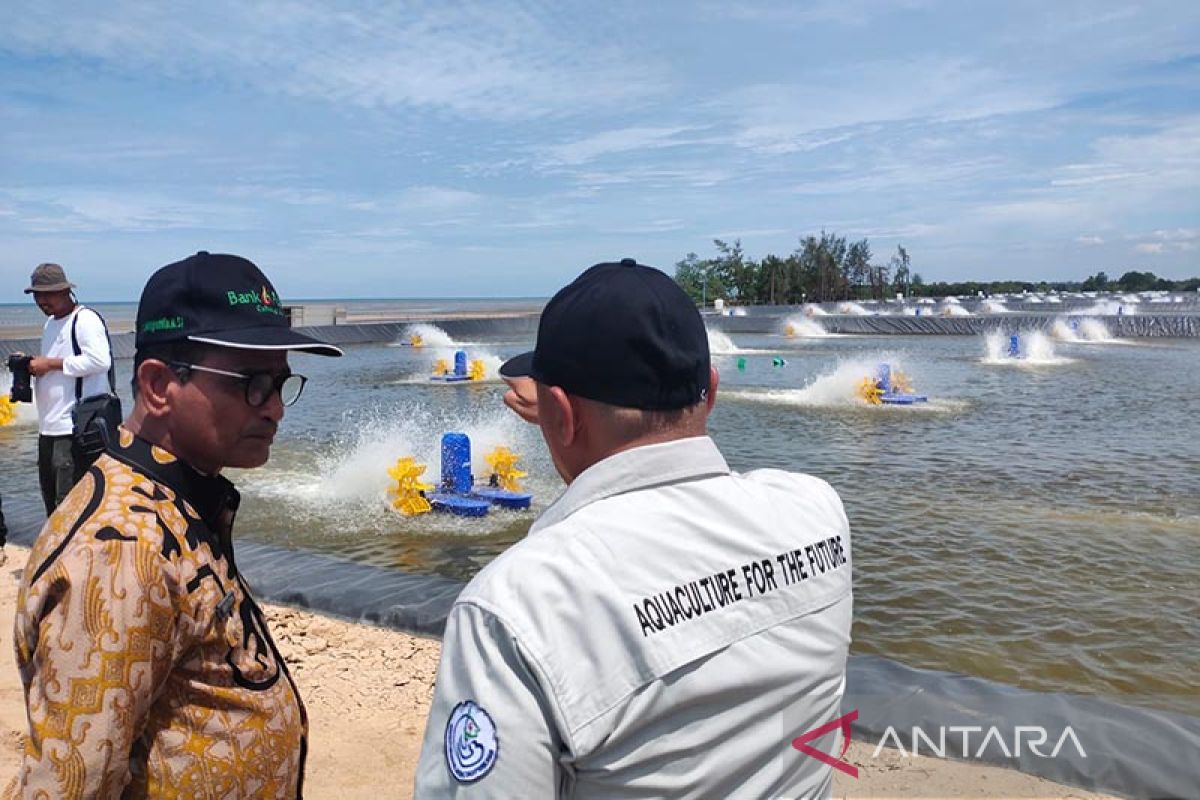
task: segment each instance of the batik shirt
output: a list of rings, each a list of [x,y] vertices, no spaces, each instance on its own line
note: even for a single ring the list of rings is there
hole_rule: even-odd
[[[232,484],[220,476],[204,476],[166,452],[122,429],[119,444],[100,458],[46,523],[30,555],[19,593],[14,636],[16,655],[26,695],[30,729],[15,790],[18,796],[60,798],[297,798],[301,793],[307,731],[305,708],[234,559],[230,532],[239,497]]]

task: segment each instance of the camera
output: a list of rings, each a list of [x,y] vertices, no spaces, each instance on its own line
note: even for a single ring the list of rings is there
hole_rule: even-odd
[[[7,367],[12,373],[12,384],[10,394],[10,401],[15,402],[31,403],[33,399],[31,382],[30,363],[33,357],[17,353],[9,355],[7,361]]]

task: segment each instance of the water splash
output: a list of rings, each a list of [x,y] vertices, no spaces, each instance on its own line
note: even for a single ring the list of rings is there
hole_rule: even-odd
[[[1073,316],[1109,316],[1132,315],[1136,313],[1136,309],[1124,303],[1113,300],[1104,300],[1096,303],[1092,306],[1087,308],[1068,310],[1067,314]]]
[[[784,335],[791,337],[810,338],[827,338],[832,335],[817,321],[798,315],[794,315],[784,320],[783,327]]]
[[[944,317],[969,317],[973,315],[965,308],[956,302],[947,302],[942,305],[938,313]]]
[[[35,403],[17,403],[13,406],[15,417],[8,427],[17,427],[36,426],[38,422],[38,415]],[[7,398],[11,394],[12,382],[11,373],[3,370],[0,374],[0,394]]]
[[[979,312],[990,314],[998,314],[1013,313],[1001,302],[989,299],[983,301],[979,308]]]
[[[709,328],[706,328],[708,339],[710,353],[716,355],[724,355],[735,354],[743,352],[733,341],[728,335],[721,331]]]
[[[414,336],[420,336],[423,346],[431,348],[453,349],[461,346],[459,342],[455,341],[447,332],[435,325],[427,323],[418,323],[406,327],[400,336],[397,343],[407,345]]]
[[[985,352],[982,364],[1027,367],[1071,364],[1073,359],[1057,356],[1052,338],[1041,331],[1025,331],[1017,333],[1019,340],[1019,353],[1017,358],[1010,355],[1010,335],[998,330],[985,334]]]
[[[857,316],[865,316],[871,313],[860,304],[851,302],[845,302],[838,305],[838,314]]]
[[[798,389],[746,390],[721,390],[721,398],[780,405],[829,410],[849,410],[870,413],[940,413],[961,411],[968,405],[960,400],[931,398],[930,403],[905,406],[895,405],[871,405],[862,396],[860,390],[863,380],[875,376],[879,363],[889,363],[894,372],[902,372],[910,378],[919,392],[921,388],[919,374],[915,375],[906,368],[902,359],[892,354],[880,354],[874,357],[857,357],[841,361],[831,370],[815,378],[807,385]]]
[[[1122,341],[1113,337],[1104,322],[1091,318],[1085,318],[1071,321],[1061,320],[1056,320],[1052,327],[1052,336],[1059,341],[1074,343],[1117,343]]]
[[[816,304],[808,304],[803,307],[802,312],[805,316],[814,317],[828,316],[828,313],[823,308]]]
[[[317,520],[322,527],[382,534],[402,529],[408,532],[458,532],[481,535],[509,523],[500,514],[466,525],[456,518],[435,514],[403,519],[390,510],[387,491],[392,482],[386,471],[400,457],[409,456],[428,467],[421,479],[436,485],[440,479],[441,435],[449,430],[467,433],[472,442],[472,471],[478,482],[485,480],[489,469],[484,456],[501,444],[522,453],[521,467],[531,473],[528,488],[548,501],[557,490],[557,479],[534,426],[527,425],[505,409],[492,407],[474,414],[449,414],[417,404],[407,403],[385,411],[347,413],[333,440],[318,444],[307,441],[288,451],[277,448],[267,469],[238,471],[238,485],[253,496],[288,499],[289,515]]]

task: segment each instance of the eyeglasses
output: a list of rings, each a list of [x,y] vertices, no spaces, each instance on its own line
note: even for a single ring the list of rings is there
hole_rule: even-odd
[[[181,362],[170,362],[170,366],[178,370],[199,371],[238,379],[244,386],[246,403],[252,407],[260,407],[266,403],[274,393],[279,392],[282,405],[291,406],[298,400],[307,381],[305,376],[292,373],[284,375],[278,375],[268,372],[242,373],[229,371]]]

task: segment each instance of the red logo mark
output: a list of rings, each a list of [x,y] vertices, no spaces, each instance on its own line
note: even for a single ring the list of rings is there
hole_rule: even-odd
[[[813,757],[857,779],[858,775],[858,768],[840,759],[845,756],[851,741],[851,723],[858,718],[859,713],[857,709],[815,729],[804,733],[792,740],[791,744],[793,748],[805,754]],[[808,742],[821,737],[841,727],[844,739],[840,754],[836,758],[809,745]]]

